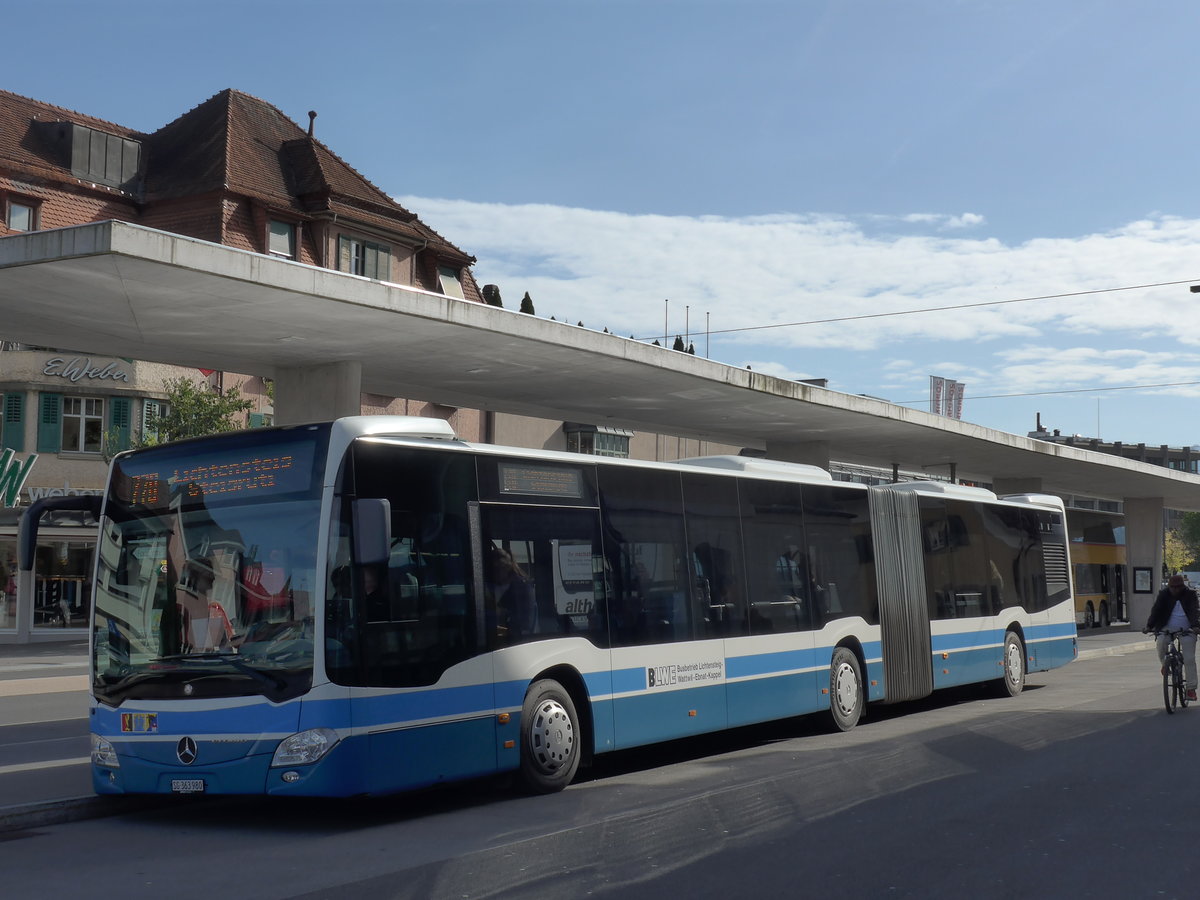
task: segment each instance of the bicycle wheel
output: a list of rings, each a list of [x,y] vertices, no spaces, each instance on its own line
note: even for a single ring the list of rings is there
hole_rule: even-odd
[[[1168,714],[1174,714],[1176,703],[1176,696],[1174,684],[1173,669],[1173,663],[1169,656],[1164,662],[1162,681],[1164,705]]]
[[[1173,677],[1174,687],[1179,707],[1186,708],[1189,702],[1187,698],[1184,668],[1182,660],[1176,657],[1173,666]]]

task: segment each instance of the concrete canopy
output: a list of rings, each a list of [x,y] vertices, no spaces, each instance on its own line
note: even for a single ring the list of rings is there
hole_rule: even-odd
[[[1117,498],[1164,498],[1167,507],[1200,511],[1200,476],[1010,434],[868,398],[796,383],[576,326],[116,222],[101,223],[0,238],[0,333],[9,340],[117,356],[273,377],[279,372],[342,363],[361,364],[361,390],[464,407],[667,433],[739,445],[825,443],[832,460],[945,474],[953,463],[961,480],[1041,479],[1045,491]]]

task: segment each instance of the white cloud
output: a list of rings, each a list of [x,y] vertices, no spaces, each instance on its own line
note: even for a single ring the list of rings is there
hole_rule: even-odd
[[[917,214],[910,214],[900,217],[901,221],[910,224],[931,225],[942,230],[952,230],[979,226],[984,224],[986,220],[984,216],[974,213],[965,213],[955,216],[951,215],[928,213],[919,213]]]
[[[1071,239],[1041,239],[1010,247],[995,240],[914,235],[888,238],[871,237],[848,219],[832,216],[777,216],[746,219],[636,215],[538,205],[509,206],[403,196],[401,202],[480,259],[474,270],[480,282],[499,284],[509,306],[528,290],[539,313],[641,337],[662,334],[665,299],[669,298],[671,339],[687,327],[692,335],[703,334],[706,321],[726,341],[783,347],[876,347],[915,339],[964,340],[1008,339],[1035,340],[1051,331],[1087,334],[1122,331],[1175,333],[1183,340],[1200,344],[1200,309],[1181,286],[1120,293],[1106,293],[898,316],[879,316],[889,312],[1045,296],[1185,279],[1196,269],[1194,248],[1200,241],[1200,222],[1168,218],[1136,222],[1114,232]],[[863,316],[856,323],[805,324],[763,329],[758,326],[809,322]],[[728,334],[728,329],[758,329]]]
[[[990,237],[949,236],[945,229],[982,226],[982,214],[910,216],[909,234],[873,235],[847,216],[782,214],[749,218],[640,215],[542,205],[509,206],[403,196],[399,201],[479,260],[474,270],[480,283],[497,283],[511,309],[528,290],[540,315],[648,339],[663,334],[665,309],[669,309],[668,343],[686,331],[697,352],[731,364],[791,379],[828,377],[832,388],[911,401],[924,395],[931,373],[966,382],[970,396],[1200,380],[1200,302],[1183,283],[1133,290],[1114,288],[1185,281],[1197,274],[1200,221],[1158,216],[1079,238],[1044,238],[1010,246]],[[1128,424],[1153,408],[1140,394],[1112,394],[1129,398]],[[1024,432],[1031,415],[1023,408],[1010,426]],[[1194,387],[1155,389],[1161,393],[1200,394]],[[1105,404],[1117,422],[1116,400]]]

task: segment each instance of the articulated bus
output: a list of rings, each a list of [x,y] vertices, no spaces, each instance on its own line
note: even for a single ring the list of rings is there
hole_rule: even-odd
[[[560,791],[595,754],[776,719],[825,711],[839,730],[854,728],[869,703],[911,700],[946,686],[992,681],[1001,693],[1020,693],[1027,673],[1064,665],[1077,655],[1064,511],[1059,499],[1040,495],[1000,498],[979,489],[922,482],[871,488],[838,483],[814,467],[737,456],[652,463],[463,443],[441,420],[356,416],[325,424],[254,430],[121,453],[113,461],[100,519],[91,638],[91,722],[94,789],[101,794],[187,793],[340,796],[379,794],[510,771],[535,792]]]

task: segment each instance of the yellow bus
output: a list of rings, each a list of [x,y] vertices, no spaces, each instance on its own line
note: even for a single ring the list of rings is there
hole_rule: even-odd
[[[1074,542],[1070,545],[1077,626],[1085,627],[1108,627],[1111,621],[1125,618],[1124,568],[1126,560],[1125,546],[1121,544]]]

